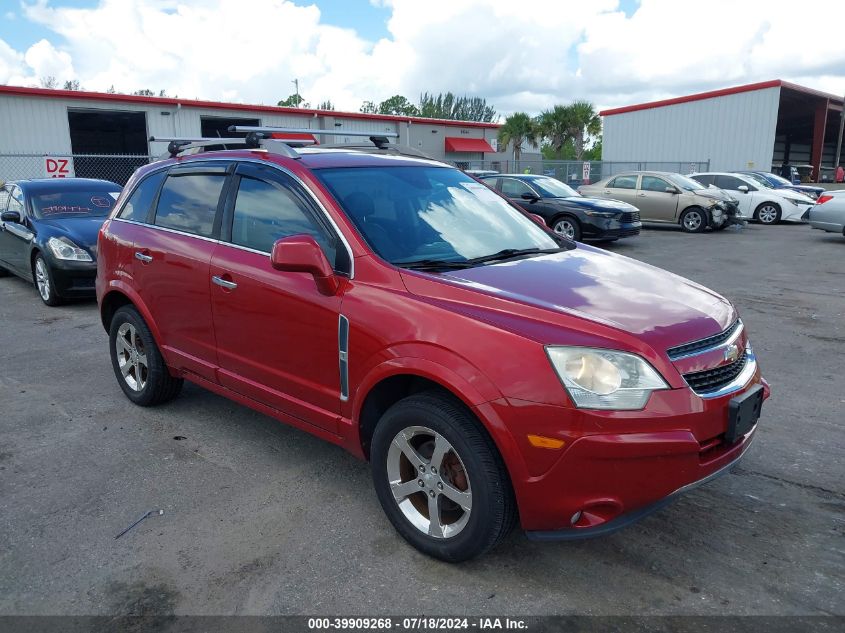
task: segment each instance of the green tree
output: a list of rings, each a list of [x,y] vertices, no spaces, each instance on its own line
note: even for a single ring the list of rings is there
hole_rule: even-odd
[[[548,148],[549,158],[564,159],[564,149],[569,145],[574,148],[572,141],[572,130],[573,126],[571,109],[567,106],[561,105],[556,105],[552,109],[543,111],[539,116],[538,123],[540,133],[545,140],[544,150]],[[574,152],[571,158],[574,158]]]
[[[434,95],[426,92],[420,96],[419,109],[420,116],[428,118],[435,118],[451,120],[463,120],[485,122],[491,122],[499,119],[494,107],[488,106],[485,99],[478,97],[457,97],[451,92]]]
[[[576,160],[582,160],[585,148],[585,143],[588,137],[593,137],[598,136],[601,132],[601,121],[592,104],[586,101],[575,101],[567,107],[570,113],[570,129],[574,142]]]
[[[320,110],[334,111],[335,107],[333,103],[329,100],[321,102],[317,105],[317,109]]]
[[[74,79],[75,80],[68,80],[64,82],[63,87],[64,90],[78,91],[82,89],[78,80]]]
[[[116,91],[113,84],[112,84],[106,92],[108,94],[116,94]]]
[[[498,142],[500,151],[506,151],[509,144],[513,145],[513,158],[518,161],[521,155],[521,146],[526,142],[535,147],[537,146],[538,139],[540,135],[536,121],[526,113],[520,112],[516,112],[506,118],[498,133]]]
[[[419,116],[419,109],[405,97],[397,94],[381,102],[378,106],[377,112],[380,114],[385,114],[405,116]]]
[[[141,90],[137,90],[132,93],[133,95],[142,96],[155,96],[155,94],[152,90],[148,89],[139,89]]]
[[[307,108],[309,104],[305,102],[303,97],[300,95],[295,93],[290,95],[285,99],[278,102],[277,105],[283,107],[292,107],[296,108],[303,107]]]
[[[377,108],[373,101],[368,100],[363,102],[358,112],[372,114],[377,113]]]
[[[58,86],[58,82],[54,76],[40,77],[40,87],[48,89],[56,89]]]
[[[583,156],[584,160],[594,161],[598,161],[602,160],[602,137],[603,136],[599,135],[590,148],[585,150]]]

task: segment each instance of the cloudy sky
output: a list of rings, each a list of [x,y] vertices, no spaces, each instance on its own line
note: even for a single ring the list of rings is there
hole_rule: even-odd
[[[188,98],[272,104],[294,92],[292,79],[299,78],[301,94],[313,104],[329,98],[340,109],[357,110],[363,100],[379,101],[399,92],[415,102],[422,91],[482,95],[503,114],[520,109],[533,114],[551,105],[583,97],[601,107],[611,107],[751,82],[780,78],[837,94],[845,94],[845,0],[429,0],[0,0],[0,84],[38,85],[41,77],[79,80],[85,90],[105,91],[111,86],[124,93],[147,87]]]

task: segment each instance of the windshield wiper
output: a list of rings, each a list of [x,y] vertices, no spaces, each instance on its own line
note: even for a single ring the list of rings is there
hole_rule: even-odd
[[[565,250],[569,250],[565,247],[559,247],[548,249],[533,248],[519,249],[504,249],[496,253],[489,255],[468,259],[465,263],[471,265],[482,263],[497,261],[502,261],[513,258],[528,255],[555,253]]]
[[[397,261],[391,262],[397,266],[417,270],[432,270],[441,269],[456,270],[466,268],[472,265],[467,261],[444,260],[430,259],[417,259],[419,260]]]

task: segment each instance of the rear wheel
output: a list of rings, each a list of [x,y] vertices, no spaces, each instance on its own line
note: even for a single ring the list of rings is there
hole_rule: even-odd
[[[34,261],[33,274],[35,283],[42,301],[47,305],[53,307],[60,305],[62,301],[56,290],[51,271],[43,255],[37,254]]]
[[[141,406],[152,406],[166,402],[174,398],[181,390],[183,383],[182,379],[171,376],[168,369],[147,325],[133,306],[123,306],[114,313],[110,328],[110,351],[113,369],[119,384],[127,397],[133,402]]]
[[[770,202],[764,202],[756,208],[754,216],[760,223],[767,225],[777,224],[780,220],[781,216],[781,209],[776,203]]]
[[[707,218],[706,213],[703,209],[696,207],[691,207],[684,211],[680,219],[680,223],[684,231],[692,233],[704,232],[707,224]]]
[[[578,220],[570,216],[562,216],[553,220],[551,228],[555,233],[574,241],[580,241],[581,237],[581,228]]]
[[[407,397],[393,405],[380,420],[373,435],[371,456],[374,484],[381,505],[396,530],[412,545],[428,555],[450,562],[463,561],[485,553],[501,541],[516,523],[516,507],[507,472],[496,447],[473,416],[460,402],[438,392],[426,392]]]

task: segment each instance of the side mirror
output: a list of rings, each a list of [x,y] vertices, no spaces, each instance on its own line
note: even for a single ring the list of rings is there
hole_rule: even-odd
[[[334,295],[339,287],[339,281],[321,248],[314,238],[308,235],[294,235],[277,240],[273,246],[270,259],[272,267],[277,270],[289,272],[304,272],[309,273],[313,276],[318,289],[322,293],[328,295]]]
[[[746,185],[741,185],[737,187],[737,190],[744,193],[748,193],[749,191],[749,187]]]
[[[679,192],[680,191],[676,188],[671,186],[667,186],[665,189],[666,194],[667,193],[674,194],[678,194]]]
[[[532,202],[535,202],[540,199],[535,195],[533,193],[527,192],[523,192],[520,197],[525,200]]]
[[[0,217],[3,222],[7,222],[16,223],[20,224],[22,220],[20,213],[16,211],[4,211]]]

